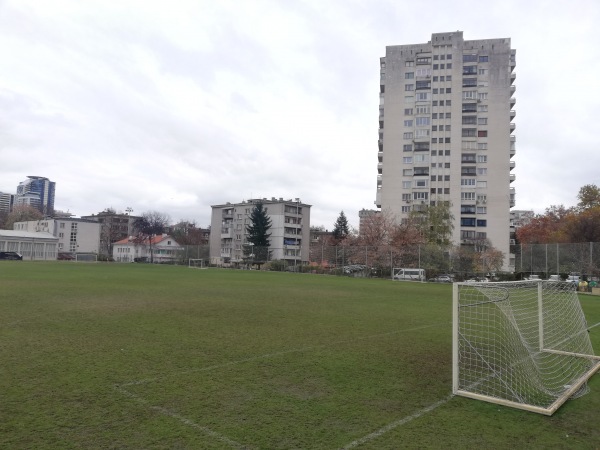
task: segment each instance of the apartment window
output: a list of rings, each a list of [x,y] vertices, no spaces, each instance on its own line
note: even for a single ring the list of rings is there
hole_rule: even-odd
[[[488,144],[486,143],[477,143],[477,149],[480,150],[487,150],[488,146]]]
[[[432,113],[432,119],[436,119],[438,118],[438,114],[436,113]]]
[[[462,137],[475,137],[476,135],[476,131],[478,131],[474,128],[463,128],[462,131]]]
[[[438,82],[438,76],[434,76],[432,81],[434,82]]]
[[[429,57],[417,57],[416,62],[417,65],[431,64],[431,58]]]
[[[436,125],[433,125],[432,128],[432,132],[437,132],[438,128]],[[444,128],[442,127],[440,126],[440,128]],[[440,130],[441,132],[441,129]]]
[[[445,92],[447,93],[445,94],[450,94],[451,92],[451,88],[446,88]]]
[[[414,77],[414,72],[406,72],[405,75],[405,79],[413,79]]]
[[[437,144],[438,140],[438,138],[432,138],[431,141],[432,143]]]
[[[463,116],[462,119],[462,124],[465,125],[475,125],[477,122],[477,116]]]
[[[463,66],[463,75],[473,75],[477,74],[477,66]]]
[[[488,105],[478,105],[478,109],[477,107],[478,112],[487,112],[488,110]]]
[[[472,187],[476,185],[476,181],[475,178],[462,178],[461,181],[461,186],[468,187]]]
[[[487,195],[485,194],[479,194],[481,195],[477,195],[477,203],[484,204],[487,202]]]
[[[412,127],[413,125],[413,120],[404,120],[404,126],[407,127]]]
[[[451,75],[446,75],[446,81],[451,81],[452,79]]]
[[[412,144],[406,144],[404,145],[403,146],[403,151],[406,152],[411,152],[413,147]]]
[[[426,188],[428,184],[428,180],[416,180],[415,183],[415,188]]]
[[[475,231],[461,231],[461,239],[474,239],[475,237]]]
[[[476,54],[463,54],[463,62],[477,62],[478,59]]]
[[[417,105],[416,109],[416,113],[419,114],[429,114],[430,112],[430,106],[428,105]]]
[[[413,139],[413,133],[411,132],[405,132],[407,133],[403,133],[403,138],[406,139]]]
[[[478,168],[477,171],[478,175],[487,175],[487,168],[483,167],[484,168]]]
[[[403,176],[413,176],[413,169],[403,169]]]
[[[474,218],[461,218],[461,226],[464,227],[475,227],[476,225],[476,219]]]
[[[476,159],[476,154],[474,153],[463,153],[461,156],[461,162],[464,163],[475,163]]]
[[[486,55],[481,55],[483,56],[479,56],[479,62],[488,62],[488,56]]]
[[[415,145],[415,151],[429,151],[430,147],[430,146],[428,142],[416,142]]]
[[[404,111],[404,115],[413,115],[413,108],[405,108]]]
[[[413,199],[416,200],[427,200],[428,198],[428,192],[413,192]]]
[[[402,194],[402,201],[403,201],[407,202],[411,200],[411,194],[409,193],[405,194]]]
[[[428,155],[426,154],[415,154],[414,158],[414,162],[417,163],[424,163],[428,161]]]
[[[477,162],[480,163],[486,163],[487,161],[487,155],[478,155],[477,158]]]
[[[431,74],[431,69],[429,68],[419,68],[417,69],[416,70],[416,76],[419,77],[423,77],[430,76]]]
[[[416,125],[419,126],[429,126],[430,124],[430,118],[428,117],[417,117],[416,120]]]
[[[483,219],[478,219],[477,222],[477,227],[486,227],[487,225],[487,220]]]
[[[487,125],[487,120],[489,119],[485,118],[481,118],[481,117],[477,119],[477,124],[480,125]]]
[[[414,61],[405,61],[405,67],[413,67],[414,65]]]
[[[463,91],[463,95],[462,98],[466,100],[469,99],[473,99],[473,100],[477,98],[477,91],[475,90],[471,90],[469,91]]]
[[[475,206],[471,205],[461,205],[461,214],[475,214]]]
[[[59,233],[59,238],[63,238],[64,237],[64,233],[60,232],[62,233]]]
[[[438,94],[438,88],[434,88],[432,93],[434,94]]]
[[[477,206],[476,210],[477,214],[487,214],[487,207],[483,206]]]
[[[439,56],[438,55],[434,55],[433,58],[433,60],[438,60],[439,58]]]
[[[450,163],[448,162],[446,163],[444,163],[444,168],[450,168]]]
[[[439,65],[437,64],[433,64],[433,70],[437,70],[439,69]]]
[[[414,171],[414,175],[417,176],[429,176],[429,168],[427,167],[415,167]]]
[[[438,106],[438,102],[439,101],[436,100],[432,101],[432,106]]]
[[[65,223],[64,222],[60,223],[60,224],[59,228],[64,229],[65,227]]]
[[[419,101],[430,101],[430,95],[432,95],[428,92],[420,92],[416,93],[416,100]]]
[[[478,69],[478,75],[487,76],[488,74],[488,69],[483,68],[479,68],[481,69]]]
[[[434,175],[431,176],[431,181],[434,182],[436,181],[436,176]]]
[[[476,176],[476,167],[466,166],[465,166],[461,168],[461,175],[464,176]]]
[[[446,106],[451,106],[452,102],[451,100],[446,100]]]
[[[440,64],[440,69],[444,69],[445,68],[445,64]]]
[[[406,164],[412,164],[412,157],[403,157],[403,163]]]
[[[450,181],[450,175],[444,175],[444,181]]]
[[[413,96],[408,95],[404,97],[405,104],[406,103],[410,103],[414,102],[414,96]]]
[[[448,60],[452,59],[452,54],[447,54],[446,57]]]
[[[447,69],[452,69],[452,65],[453,64],[449,63],[446,65]]]
[[[401,208],[401,212],[404,213],[408,213],[410,212],[410,208],[412,207],[409,206],[402,206]]]
[[[488,135],[488,134],[487,130],[480,130],[477,132],[477,136],[480,137],[487,137]]]
[[[445,150],[444,153],[445,156],[450,156],[450,150]]]
[[[444,139],[444,143],[449,143],[451,142],[451,138],[449,137],[448,137]]]
[[[477,239],[482,240],[487,238],[487,233],[485,232],[477,232],[476,235]]]
[[[405,84],[405,91],[413,91],[414,89],[414,84]]]
[[[451,125],[445,125],[444,127],[445,131],[451,131]],[[441,125],[440,127],[440,132],[441,130]]]
[[[402,181],[402,188],[405,189],[410,189],[411,187],[411,181]]]
[[[428,137],[430,134],[430,130],[428,129],[417,129],[415,133],[415,138],[421,138]]]
[[[479,101],[480,100],[487,100],[488,96],[488,93],[478,93],[477,97]]]
[[[487,188],[487,181],[478,181],[477,183],[477,187],[480,188]]]

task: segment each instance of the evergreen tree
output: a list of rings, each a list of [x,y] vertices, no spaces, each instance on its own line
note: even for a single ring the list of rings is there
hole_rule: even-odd
[[[341,241],[345,239],[349,234],[349,227],[347,219],[343,211],[342,210],[336,221],[334,225],[333,236],[337,241]]]
[[[272,225],[271,220],[268,216],[261,202],[256,203],[250,215],[250,224],[246,225],[247,239],[248,243],[252,244],[254,255],[254,263],[261,265],[260,264],[268,260],[269,251],[268,250],[270,245],[269,241],[270,233],[268,232]]]

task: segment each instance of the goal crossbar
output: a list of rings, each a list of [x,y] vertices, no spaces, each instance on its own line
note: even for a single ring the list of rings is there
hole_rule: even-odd
[[[547,415],[551,415],[570,398],[588,392],[586,383],[600,368],[600,357],[594,354],[584,316],[575,289],[567,283],[538,281],[492,283],[454,283],[453,291],[453,394]],[[505,290],[506,295],[497,295]]]

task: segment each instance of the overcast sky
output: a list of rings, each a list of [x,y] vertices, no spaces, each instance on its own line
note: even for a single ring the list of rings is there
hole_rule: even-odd
[[[386,46],[429,42],[432,33],[462,30],[466,40],[509,37],[516,52],[516,187],[516,208],[542,212],[548,205],[574,205],[580,186],[600,183],[600,154],[596,151],[600,138],[593,133],[600,118],[600,46],[595,32],[600,24],[600,3],[596,0],[409,1],[347,0],[192,0],[186,1],[0,0],[0,191],[12,193],[28,175],[45,176],[56,182],[55,208],[80,216],[99,212],[108,207],[123,211],[130,206],[136,215],[152,209],[169,214],[173,220],[195,220],[200,227],[210,225],[211,205],[267,197],[299,198],[312,206],[312,224],[331,228],[342,209],[356,227],[360,208],[373,209],[376,189],[379,85],[379,60]]]

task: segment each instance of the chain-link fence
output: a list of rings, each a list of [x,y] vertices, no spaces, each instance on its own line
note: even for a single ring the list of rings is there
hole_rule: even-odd
[[[459,252],[456,247],[442,247],[434,245],[419,245],[405,246],[400,248],[387,246],[378,247],[341,245],[331,246],[318,243],[311,243],[308,254],[308,262],[297,259],[273,260],[272,253],[265,249],[254,249],[253,253],[238,261],[233,261],[226,257],[210,258],[209,245],[199,246],[184,246],[171,263],[188,264],[189,259],[202,259],[209,265],[218,265],[222,267],[247,268],[260,264],[262,268],[273,270],[301,271],[319,273],[342,274],[352,274],[356,276],[368,276],[391,277],[395,268],[425,268],[427,279],[442,274],[455,274],[459,279],[474,276],[485,276],[492,272],[499,274],[501,270],[485,263],[476,252]],[[533,273],[545,278],[553,274],[561,275],[578,274],[582,276],[595,277],[600,276],[600,243],[571,243],[567,244],[524,244],[511,246],[510,264],[514,267],[514,274],[503,274],[505,278],[520,278]]]

